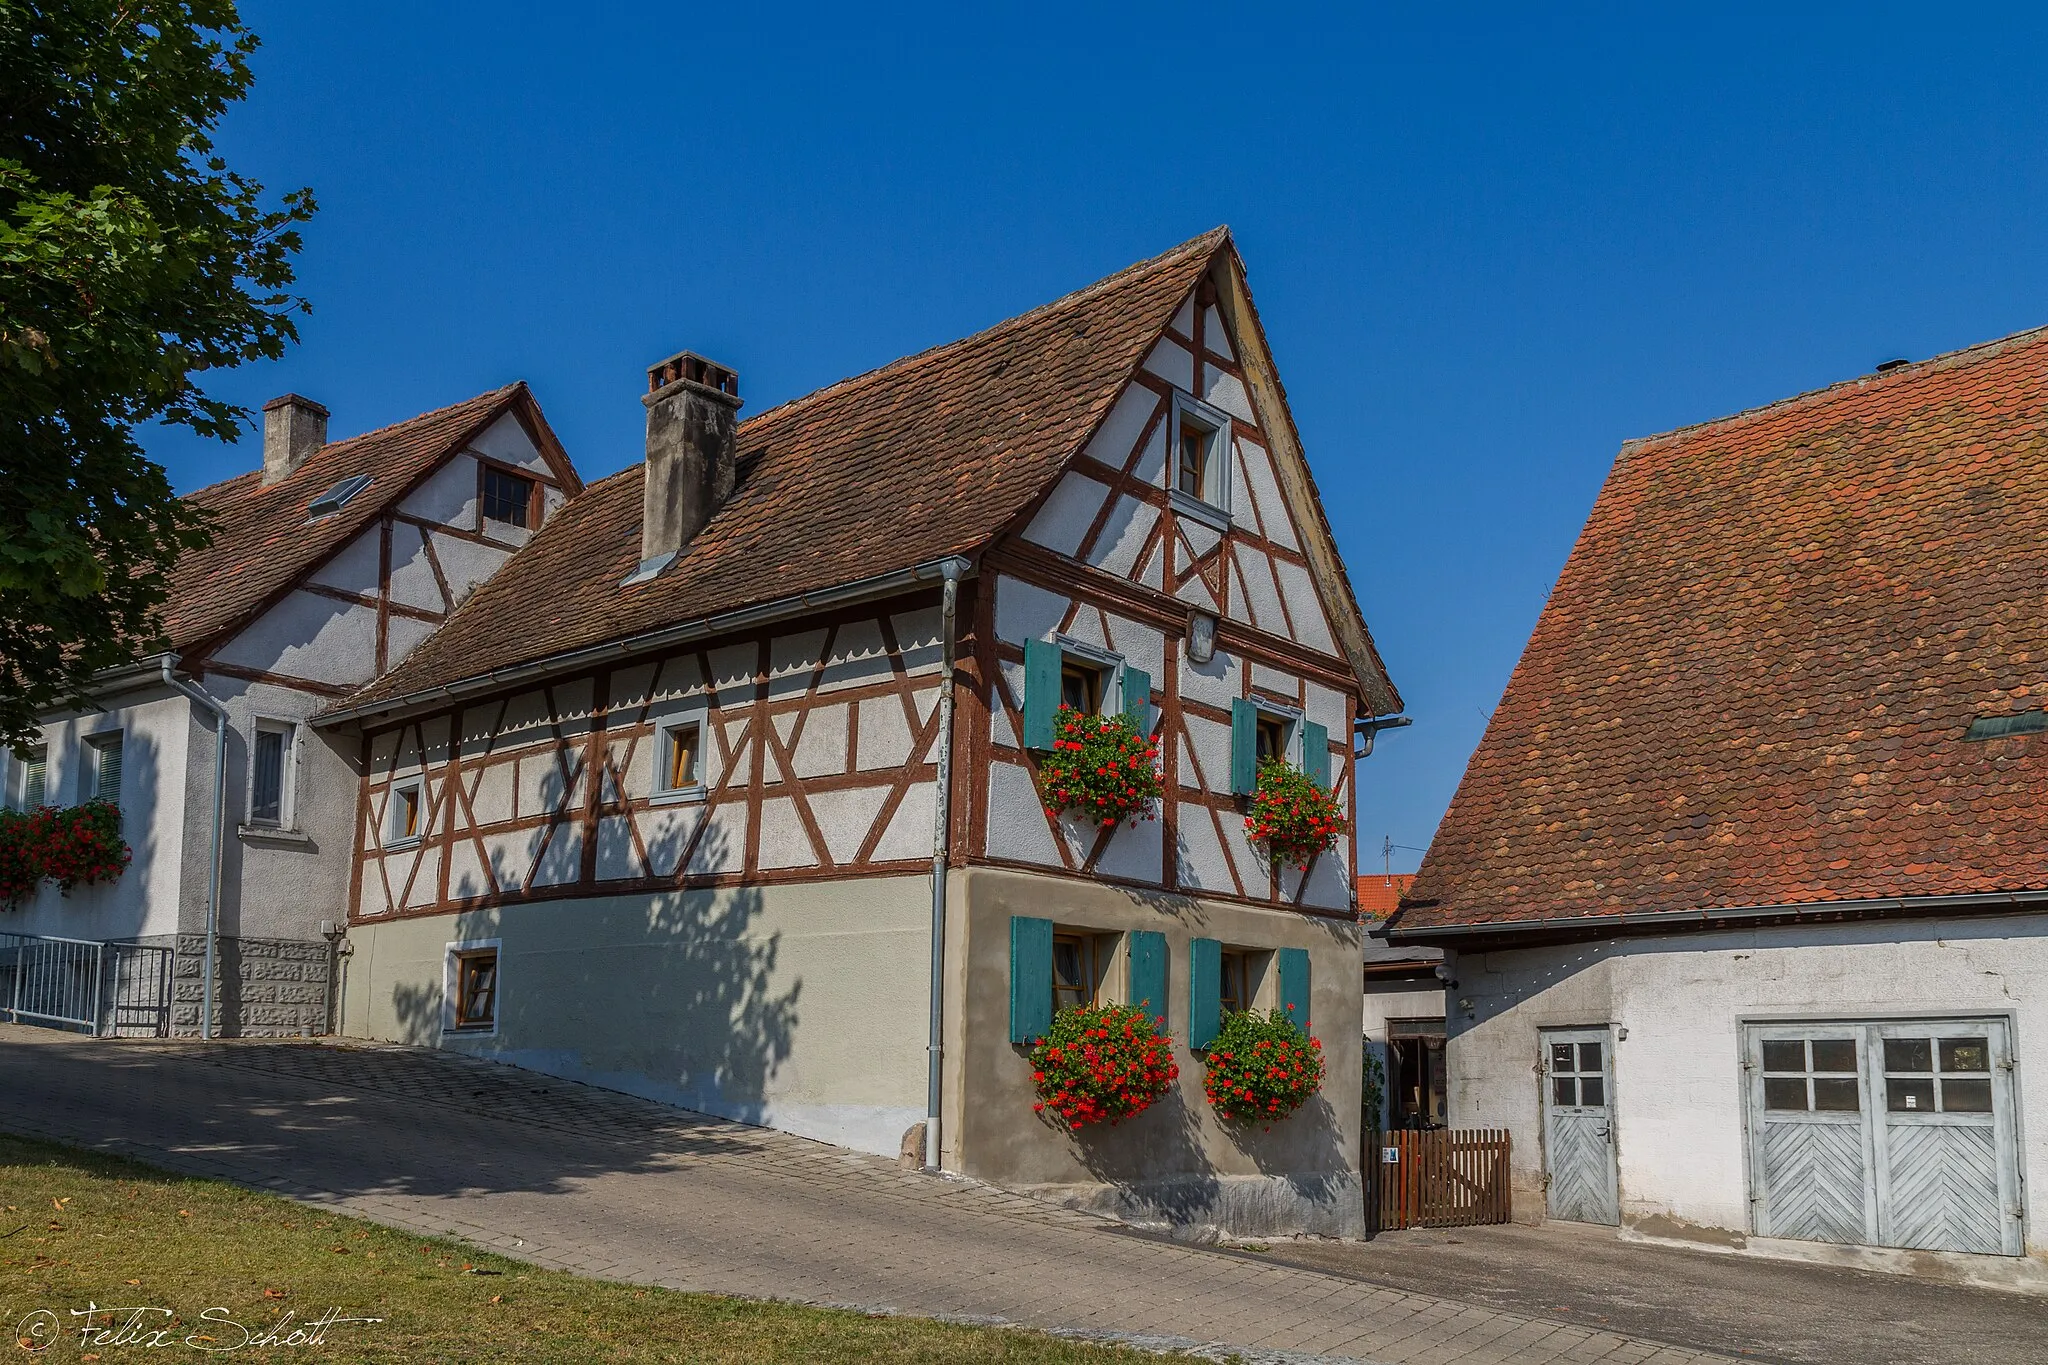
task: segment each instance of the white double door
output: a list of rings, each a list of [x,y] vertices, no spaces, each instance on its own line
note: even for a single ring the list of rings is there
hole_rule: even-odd
[[[1744,1032],[1751,1189],[1756,1234],[1763,1236],[1932,1250],[2017,1255],[2024,1249],[2009,1035],[2003,1019],[1747,1025]]]

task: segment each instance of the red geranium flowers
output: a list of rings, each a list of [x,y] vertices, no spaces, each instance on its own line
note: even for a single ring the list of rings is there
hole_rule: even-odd
[[[109,802],[95,800],[72,808],[44,807],[28,812],[0,814],[0,906],[10,908],[34,893],[41,880],[52,880],[66,893],[78,885],[109,881],[121,875],[133,855],[121,834],[120,810]]]
[[[1319,1089],[1326,1073],[1321,1044],[1292,1021],[1282,1009],[1268,1015],[1250,1011],[1228,1015],[1206,1054],[1205,1094],[1215,1111],[1226,1120],[1273,1122],[1289,1115]]]
[[[1028,1055],[1038,1099],[1032,1108],[1071,1132],[1100,1122],[1115,1124],[1150,1107],[1179,1077],[1169,1040],[1144,1008],[1123,1006],[1094,1006],[1061,1010],[1055,1017],[1050,1032],[1033,1043]]]
[[[1056,816],[1067,810],[1077,811],[1101,828],[1111,828],[1124,819],[1153,818],[1151,805],[1162,794],[1157,747],[1123,714],[1089,715],[1063,704],[1056,713],[1054,746],[1038,763],[1041,792],[1048,814]]]
[[[1305,773],[1280,759],[1269,759],[1260,765],[1244,824],[1249,840],[1265,845],[1273,861],[1305,866],[1315,855],[1335,845],[1347,827],[1341,803]]]

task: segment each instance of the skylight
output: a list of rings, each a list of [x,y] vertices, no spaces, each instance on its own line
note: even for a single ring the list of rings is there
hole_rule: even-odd
[[[2026,735],[2048,731],[2048,711],[2036,710],[2012,715],[1979,718],[1973,722],[1964,736],[1965,740],[1983,740],[2014,735]]]
[[[309,520],[317,519],[336,513],[372,483],[372,475],[358,474],[342,479],[312,501],[308,506]]]

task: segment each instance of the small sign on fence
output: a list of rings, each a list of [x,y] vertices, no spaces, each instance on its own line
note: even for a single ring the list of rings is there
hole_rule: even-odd
[[[1388,1165],[1398,1165],[1400,1158],[1400,1148],[1396,1146],[1384,1146],[1382,1150],[1382,1163]]]

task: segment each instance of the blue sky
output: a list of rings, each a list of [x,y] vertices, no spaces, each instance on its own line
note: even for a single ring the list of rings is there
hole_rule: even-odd
[[[256,89],[221,138],[239,168],[277,189],[310,184],[322,205],[302,259],[301,286],[316,308],[287,359],[219,376],[216,391],[251,406],[288,389],[325,401],[342,437],[523,376],[587,476],[639,458],[644,365],[685,346],[734,364],[753,410],[1002,319],[1226,221],[1234,230],[1354,586],[1416,726],[1388,736],[1360,774],[1359,841],[1370,868],[1383,840],[1426,846],[1620,442],[1848,378],[1891,356],[1921,357],[2048,322],[2048,112],[2039,62],[2048,21],[2028,13],[1935,19],[1928,7],[1446,7],[970,7],[587,6],[244,2],[263,39]],[[159,433],[149,443],[185,490],[252,466],[259,453]]]

